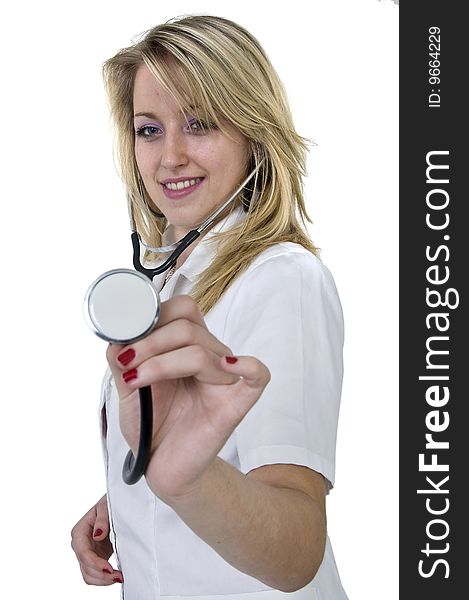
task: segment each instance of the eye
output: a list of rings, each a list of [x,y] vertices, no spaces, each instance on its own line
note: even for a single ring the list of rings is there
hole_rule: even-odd
[[[155,137],[162,133],[162,131],[160,127],[156,125],[145,125],[136,129],[136,135],[143,138],[148,139]]]
[[[212,130],[217,128],[212,122],[206,122],[200,119],[194,118],[187,118],[187,129],[192,133],[199,134],[203,135],[208,133]]]

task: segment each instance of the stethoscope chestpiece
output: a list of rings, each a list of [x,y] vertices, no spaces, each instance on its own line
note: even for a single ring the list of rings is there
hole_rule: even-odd
[[[83,309],[85,318],[91,330],[99,337],[108,342],[120,344],[126,344],[134,342],[148,335],[155,326],[158,320],[160,312],[160,302],[159,295],[151,280],[146,276],[134,270],[121,268],[108,271],[99,276],[90,286],[86,292]]]

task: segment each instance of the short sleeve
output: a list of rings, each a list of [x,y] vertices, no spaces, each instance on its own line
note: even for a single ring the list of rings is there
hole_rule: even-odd
[[[302,251],[286,251],[283,244],[283,251],[271,252],[254,263],[241,279],[227,317],[224,340],[234,354],[255,356],[270,369],[271,379],[263,394],[234,431],[241,470],[244,474],[262,465],[279,463],[303,465],[323,474],[330,484],[334,484],[336,435],[343,373],[343,321],[341,307],[333,279],[326,267],[313,254]]]

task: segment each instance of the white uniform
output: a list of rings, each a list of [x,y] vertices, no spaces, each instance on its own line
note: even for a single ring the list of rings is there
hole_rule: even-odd
[[[205,318],[208,329],[237,355],[253,355],[269,367],[271,379],[262,396],[241,422],[218,455],[244,473],[263,465],[279,463],[303,465],[323,474],[332,486],[334,479],[335,446],[342,377],[343,322],[341,308],[333,280],[329,272],[317,258],[296,243],[280,243],[263,252],[229,288]],[[314,580],[301,590],[288,594],[273,589],[232,567],[190,529],[170,507],[154,496],[143,478],[131,487],[122,481],[122,466],[128,447],[119,429],[117,394],[109,370],[104,380],[100,416],[105,409],[107,425],[102,424],[109,508],[111,517],[111,537],[118,563],[124,577],[122,596],[125,600],[183,600],[275,600],[288,597],[293,600],[346,600],[328,539],[324,560]],[[216,250],[215,232],[226,230],[245,215],[241,209],[236,209],[205,236],[160,292],[163,301],[179,294],[188,294],[199,275],[211,262]],[[164,273],[154,279],[160,289],[164,278]]]

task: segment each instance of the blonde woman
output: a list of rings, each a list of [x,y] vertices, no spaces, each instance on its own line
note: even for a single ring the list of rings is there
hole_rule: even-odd
[[[207,234],[182,253],[173,271],[154,278],[163,302],[158,326],[147,338],[127,346],[110,345],[106,356],[110,367],[104,380],[101,409],[108,492],[72,529],[72,542],[85,582],[96,585],[121,584],[125,600],[154,600],[161,597],[203,599],[271,600],[279,598],[345,600],[327,534],[325,498],[334,481],[335,443],[342,377],[342,313],[332,277],[320,260],[304,226],[307,219],[302,182],[305,173],[306,143],[295,131],[283,87],[259,43],[246,30],[229,20],[210,16],[188,16],[157,26],[104,64],[104,77],[116,130],[121,174],[141,237],[157,248],[180,239],[221,205],[256,166],[257,174]],[[122,463],[129,448],[135,451],[138,440],[138,387],[152,386],[154,411],[152,455],[144,478],[130,487],[121,478]],[[161,258],[146,252],[147,265],[152,266]],[[108,561],[114,552],[117,569]]]

